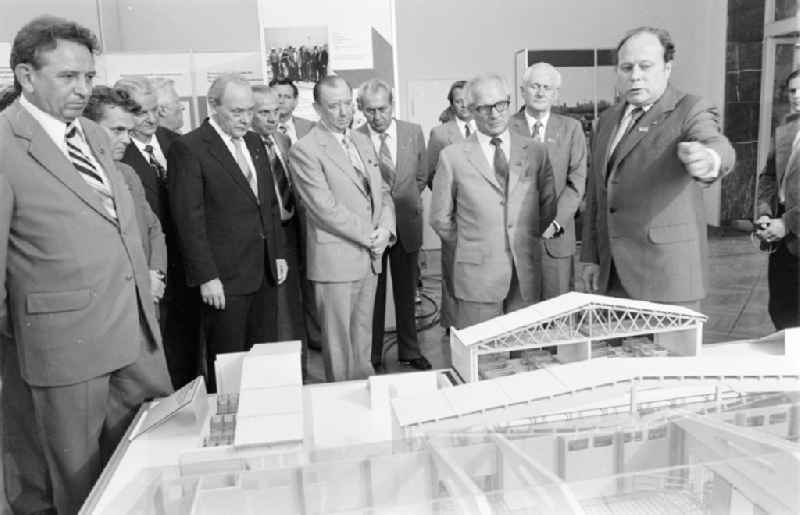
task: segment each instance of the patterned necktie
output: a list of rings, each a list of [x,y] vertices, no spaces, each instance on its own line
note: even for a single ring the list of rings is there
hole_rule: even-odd
[[[162,180],[166,180],[166,171],[162,165],[158,161],[155,156],[153,146],[148,144],[144,146],[145,151],[148,155],[149,164],[155,171],[158,178]]]
[[[103,206],[106,211],[113,219],[117,220],[117,215],[113,196],[109,181],[82,149],[84,143],[81,135],[75,125],[68,125],[65,137],[69,158],[75,168],[84,180],[92,189],[98,193]]]
[[[465,139],[467,139],[469,138],[471,134],[471,130],[469,124],[465,124]]]
[[[380,169],[383,179],[391,188],[394,184],[396,177],[396,171],[388,145],[386,141],[388,136],[386,132],[379,134],[380,141],[379,154]]]
[[[361,179],[365,194],[370,200],[371,210],[374,210],[370,183],[363,166],[361,159],[353,145],[346,136],[343,136],[341,140],[343,146],[353,167],[357,174]]]
[[[289,213],[294,213],[294,200],[291,189],[291,185],[287,176],[286,171],[275,147],[275,143],[270,135],[266,140],[267,150],[270,158],[270,162],[276,182],[282,205],[285,211]]]
[[[537,141],[542,142],[544,141],[543,134],[543,125],[540,121],[536,121],[533,127],[533,130],[531,136],[533,138]]]
[[[232,140],[234,145],[235,153],[235,159],[248,183],[257,200],[259,198],[258,193],[258,188],[256,176],[250,168],[244,154],[244,143],[242,138],[233,138]]]
[[[501,147],[502,143],[502,139],[496,136],[491,138],[490,142],[495,148],[494,158],[493,162],[495,174],[498,182],[503,190],[506,191],[509,172],[509,165],[504,152]]]
[[[645,112],[642,107],[636,107],[631,110],[628,116],[623,118],[620,123],[620,126],[611,145],[609,155],[607,162],[607,179],[610,175],[610,172],[614,166],[616,161],[616,151],[620,148],[621,144],[630,133],[636,125]]]

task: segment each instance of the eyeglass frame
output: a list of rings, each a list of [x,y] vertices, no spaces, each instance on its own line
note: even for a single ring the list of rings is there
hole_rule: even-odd
[[[474,105],[470,107],[476,112],[477,112],[483,116],[490,116],[493,110],[500,114],[506,112],[509,108],[511,103],[510,100],[510,95],[504,100],[500,101],[493,104],[485,105]],[[502,108],[499,106],[503,106]]]

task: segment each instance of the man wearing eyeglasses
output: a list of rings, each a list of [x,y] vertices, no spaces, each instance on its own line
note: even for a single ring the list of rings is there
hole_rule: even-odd
[[[543,298],[548,299],[570,291],[573,283],[573,258],[576,248],[576,241],[574,217],[583,199],[586,177],[586,139],[579,121],[550,111],[558,97],[558,92],[561,85],[561,76],[557,69],[550,64],[541,62],[530,66],[524,74],[521,90],[525,103],[524,109],[512,116],[510,126],[511,131],[534,139],[546,145],[553,170],[556,190],[558,197],[556,216],[542,235],[544,246],[542,256],[543,282]]]
[[[383,181],[378,163],[378,157],[369,138],[349,128],[353,117],[352,89],[342,77],[330,76],[320,80],[314,87],[314,107],[321,119],[307,135],[292,146],[289,157],[293,185],[301,200],[306,228],[307,276],[313,285],[318,314],[321,322],[323,362],[327,381],[363,379],[375,373],[370,361],[372,338],[372,320],[378,275],[381,271],[382,253],[396,241],[394,208],[388,183]]]
[[[420,194],[427,184],[427,172],[424,136],[419,125],[394,119],[392,90],[389,85],[378,79],[372,79],[362,84],[358,91],[358,105],[368,122],[357,129],[370,139],[376,151],[383,180],[389,185],[396,215],[397,242],[383,253],[382,271],[379,276],[373,318],[372,351],[372,363],[377,370],[382,366],[385,314],[386,284],[386,266],[391,265],[392,291],[395,307],[399,361],[419,370],[429,370],[431,365],[421,352],[416,328],[415,311],[415,295],[418,277],[417,263],[422,242],[422,207]]]
[[[277,289],[284,281],[288,272],[280,223],[281,219],[268,156],[259,136],[250,131],[254,107],[253,93],[248,81],[234,73],[217,77],[209,88],[207,97],[213,113],[200,127],[179,138],[172,146],[168,155],[170,200],[185,267],[187,285],[200,291],[206,346],[206,376],[210,391],[216,391],[214,363],[217,353],[248,351],[254,343],[277,341]]]
[[[735,158],[734,150],[720,129],[717,109],[700,97],[680,92],[669,84],[675,48],[668,32],[659,28],[641,27],[627,33],[617,47],[618,90],[622,92],[621,101],[600,115],[593,140],[592,159],[583,225],[581,259],[584,263],[583,282],[587,290],[613,296],[677,304],[697,310],[706,294],[708,279],[708,255],[707,232],[702,190],[731,171]]]
[[[541,299],[541,235],[547,230],[555,216],[557,201],[551,165],[544,145],[509,131],[510,107],[509,89],[504,79],[497,75],[481,75],[471,80],[466,87],[468,104],[476,122],[477,132],[464,142],[450,145],[442,151],[434,180],[430,220],[431,225],[441,238],[455,247],[453,282],[457,308],[456,327],[463,328],[529,305]]]

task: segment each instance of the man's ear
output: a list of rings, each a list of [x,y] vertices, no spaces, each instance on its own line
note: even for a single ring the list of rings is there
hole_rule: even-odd
[[[35,69],[33,65],[29,63],[18,63],[14,69],[14,74],[23,91],[30,93],[34,91],[32,75]]]

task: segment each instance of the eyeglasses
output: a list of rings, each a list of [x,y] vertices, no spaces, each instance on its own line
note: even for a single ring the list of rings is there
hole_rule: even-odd
[[[391,105],[387,105],[377,108],[367,108],[363,109],[364,114],[368,116],[373,117],[379,114],[384,115],[388,113],[391,109]]]
[[[542,84],[534,83],[530,84],[528,84],[527,87],[533,90],[538,91],[542,91],[548,93],[554,90],[555,88],[554,86]]]
[[[500,101],[493,104],[481,105],[475,106],[474,110],[481,114],[483,116],[489,116],[493,109],[498,113],[503,113],[509,108],[510,104],[510,100],[506,99],[507,100]]]

